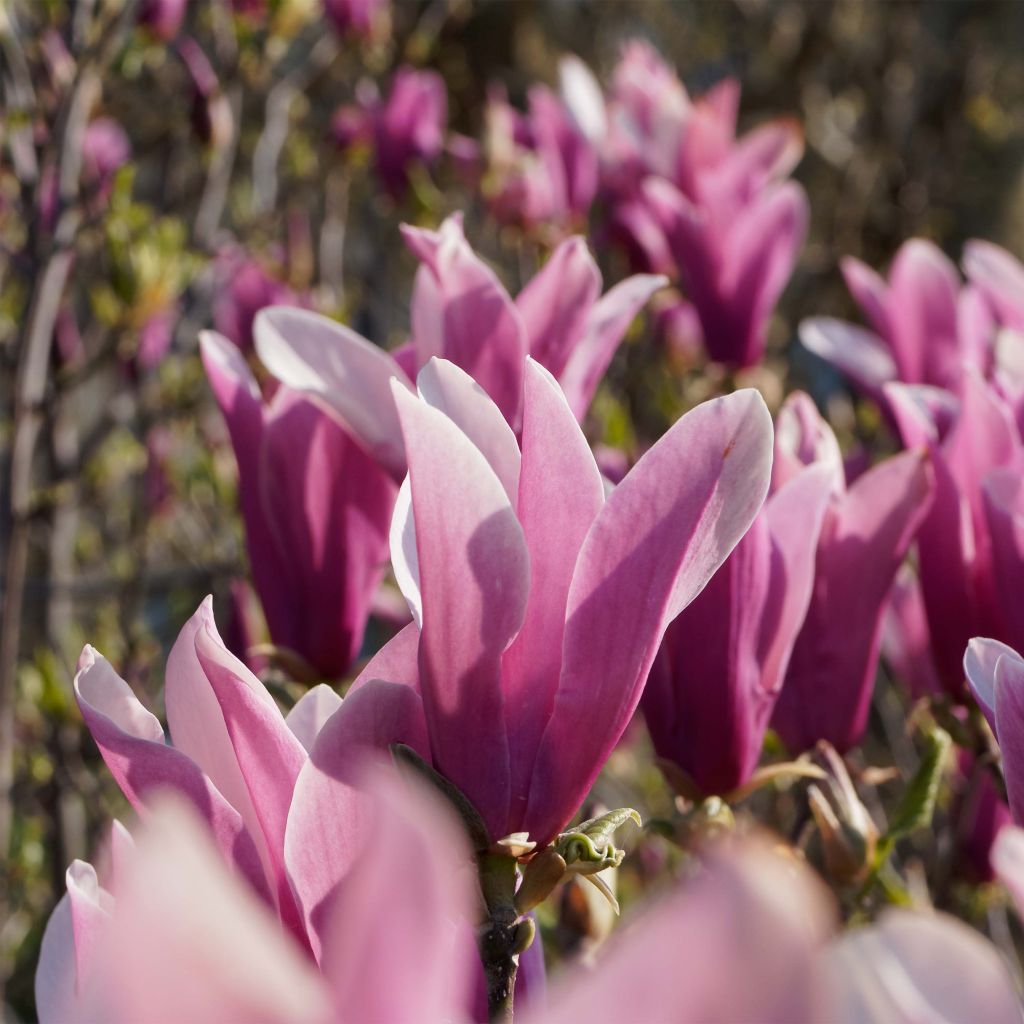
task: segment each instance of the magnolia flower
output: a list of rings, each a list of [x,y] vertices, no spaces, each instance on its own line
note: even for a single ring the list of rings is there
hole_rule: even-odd
[[[227,422],[239,469],[239,495],[252,573],[274,644],[298,656],[323,678],[338,678],[347,670],[360,649],[371,604],[386,567],[389,523],[397,490],[391,478],[341,425],[299,394],[282,386],[267,404],[239,349],[220,335],[205,331],[200,342],[208,379]]]
[[[765,495],[770,465],[771,426],[761,397],[749,390],[703,404],[684,417],[641,458],[607,499],[593,456],[555,379],[533,360],[527,361],[521,448],[495,404],[454,364],[435,359],[420,372],[418,398],[396,381],[393,386],[409,467],[392,526],[392,561],[415,620],[374,658],[355,685],[374,678],[406,683],[420,694],[432,765],[463,792],[484,819],[492,841],[524,831],[542,847],[571,819],[632,716],[666,625],[697,595],[749,526]]]
[[[528,93],[528,112],[522,115],[510,106],[502,90],[491,90],[487,105],[485,150],[487,157],[487,175],[484,180],[484,193],[494,215],[503,222],[561,232],[586,218],[596,193],[598,182],[597,150],[574,120],[568,107],[555,93],[543,86],[533,86]]]
[[[643,696],[643,711],[657,754],[681,768],[704,794],[726,794],[748,781],[757,765],[768,723],[782,687],[790,655],[811,600],[818,536],[833,487],[830,467],[814,463],[798,473],[770,497],[745,535],[701,593],[669,627]]]
[[[400,480],[405,471],[404,444],[388,381],[394,376],[411,391],[413,376],[435,355],[460,365],[490,396],[515,430],[520,426],[525,358],[529,353],[557,378],[576,417],[582,418],[625,331],[647,299],[663,284],[663,278],[645,275],[632,276],[601,295],[601,275],[582,238],[566,239],[514,301],[492,271],[473,251],[464,237],[460,215],[453,215],[436,232],[405,227],[405,239],[422,264],[416,276],[411,309],[412,342],[390,356],[349,329],[312,314],[279,308],[262,311],[256,319],[256,345],[261,360],[282,383],[310,395],[340,418],[368,450]]]
[[[779,489],[806,465],[821,464],[830,469],[831,493],[817,545],[814,585],[807,614],[793,650],[772,723],[793,752],[809,749],[818,739],[825,739],[842,752],[857,744],[865,729],[876,672],[883,619],[892,582],[929,508],[935,488],[934,474],[925,451],[915,450],[886,459],[846,486],[838,441],[807,395],[799,392],[788,398],[777,420],[773,488]]]
[[[285,305],[306,306],[309,299],[298,294],[286,284],[272,276],[257,260],[227,252],[220,260],[221,286],[214,304],[213,317],[216,329],[244,352],[251,352],[253,347],[253,321],[260,309],[272,305]]]
[[[898,384],[887,384],[884,391],[905,446],[928,445],[936,472],[935,500],[918,536],[921,587],[937,669],[945,689],[956,698],[963,694],[961,663],[964,648],[972,636],[985,635],[1013,641],[1020,622],[1017,579],[1013,571],[1020,558],[1015,537],[1019,484],[1024,465],[1024,446],[1011,410],[994,389],[975,372],[965,373],[957,395],[946,391]]]
[[[892,381],[947,387],[955,382],[965,364],[984,370],[987,360],[985,330],[980,334],[964,329],[980,311],[971,308],[979,296],[962,287],[955,265],[932,243],[922,239],[913,239],[902,244],[892,264],[887,282],[861,261],[848,256],[840,266],[848,288],[869,322],[870,330],[834,318],[819,317],[804,321],[800,327],[800,339],[808,349],[837,366],[868,395],[880,399],[882,386]]]

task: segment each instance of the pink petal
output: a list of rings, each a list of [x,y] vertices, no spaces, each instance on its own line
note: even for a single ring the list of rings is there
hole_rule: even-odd
[[[434,233],[403,226],[403,238],[434,276],[443,308],[444,357],[460,366],[487,391],[512,426],[518,426],[521,407],[522,374],[527,344],[525,330],[520,316],[507,292],[491,269],[472,251],[461,232],[461,227],[451,226]]]
[[[583,335],[591,308],[601,294],[601,275],[583,237],[573,236],[560,244],[543,267],[527,284],[515,300],[525,327],[530,355],[556,376],[560,375],[571,353]]]
[[[1020,584],[1024,574],[1024,477],[1018,469],[996,469],[983,481],[982,492],[984,512],[992,547],[992,562],[996,585],[996,593],[1007,628],[1008,638],[1019,647],[1024,647],[1024,602],[1021,598]]]
[[[81,1019],[83,1006],[76,990],[77,983],[75,942],[69,894],[64,893],[48,919],[42,938],[34,983],[36,1010],[40,1024],[65,1024]]]
[[[373,597],[384,575],[388,550],[388,529],[396,496],[395,482],[332,417],[285,387],[276,393],[267,414],[258,486],[263,510],[280,563],[276,579],[268,579],[262,552],[249,545],[250,557],[261,596],[275,593],[284,600],[265,605],[272,638],[277,644],[297,650],[325,678],[339,678],[345,673],[361,647]]]
[[[981,240],[970,240],[965,244],[963,252],[963,266],[968,279],[982,290],[992,305],[1001,322],[1018,330],[1024,330],[1024,265],[1006,250],[992,243]]]
[[[66,871],[67,892],[69,900],[74,940],[75,968],[79,996],[84,991],[94,971],[96,951],[109,925],[113,902],[109,893],[101,889],[93,866],[81,860],[75,860]]]
[[[341,705],[343,699],[327,684],[318,684],[304,693],[286,715],[285,722],[307,752],[311,751],[317,736],[325,723]]]
[[[883,339],[890,338],[891,328],[888,310],[891,296],[889,287],[880,275],[861,261],[852,257],[846,257],[840,261],[841,270],[848,290],[861,309],[876,335]]]
[[[282,932],[276,922],[222,866],[200,824],[188,808],[173,801],[159,806],[140,834],[130,873],[118,890],[115,917],[103,949],[98,952],[97,982],[90,994],[92,1019],[124,1024],[150,1020],[188,1021],[192,1024],[222,1024],[226,1021],[259,1021],[268,1024],[289,1024],[296,1021],[324,1024],[331,1019],[328,995],[311,966]]]
[[[257,848],[241,817],[194,762],[182,752],[166,745],[160,723],[138,702],[127,683],[118,677],[106,660],[88,644],[83,650],[75,679],[76,698],[87,725],[109,769],[128,800],[140,814],[145,812],[148,800],[159,790],[172,789],[184,796],[204,819],[227,863],[233,863],[259,894],[269,895]]]
[[[301,939],[303,928],[286,873],[284,857],[285,828],[296,779],[307,759],[305,749],[286,725],[280,711],[261,682],[223,646],[211,618],[197,631],[194,638],[195,652],[218,702],[236,758],[257,815],[260,830],[265,838],[282,921]]]
[[[888,908],[875,925],[849,930],[832,945],[824,964],[834,998],[828,1018],[842,1024],[871,1020],[903,1024],[976,1020],[999,1024],[1019,1021],[1021,1012],[1013,981],[997,949],[964,923],[946,914],[929,914]]]
[[[933,243],[920,239],[911,239],[901,247],[894,261],[889,275],[891,295],[888,311],[894,357],[900,370],[900,379],[912,383],[947,384],[935,372],[935,365],[947,365],[955,360],[958,346],[957,323],[957,306],[960,283],[955,266]]]
[[[898,680],[914,700],[932,694],[942,694],[942,689],[931,653],[931,639],[919,581],[916,572],[907,564],[898,571],[891,593],[889,605],[883,624],[881,647],[883,657]]]
[[[553,712],[538,752],[525,825],[538,842],[551,838],[574,814],[633,714],[666,626],[698,594],[748,528],[766,495],[771,465],[772,426],[762,398],[750,389],[705,403],[687,414],[642,457],[611,495],[592,524],[579,555],[568,598],[562,674]]]
[[[1008,800],[1015,825],[1024,824],[1024,659],[1011,651],[996,660],[994,677],[995,711],[995,731],[1002,755],[1003,769]]]
[[[805,392],[797,391],[788,396],[777,416],[775,431],[774,456],[772,470],[772,491],[776,491],[808,466],[818,463],[827,466],[831,473],[833,493],[842,494],[845,490],[843,459],[835,433],[818,411],[813,399]]]
[[[897,372],[896,366],[888,350],[877,335],[847,322],[828,317],[816,317],[802,322],[799,329],[800,340],[807,349],[833,365],[846,375],[854,384],[869,394],[876,392],[888,381],[895,379]]]
[[[605,502],[602,480],[585,438],[553,377],[531,358],[526,367],[522,448],[523,461],[516,512],[524,530],[531,569],[530,593],[523,625],[501,663],[512,775],[511,831],[518,831],[525,808],[536,751],[553,706],[560,673],[567,598],[578,553],[591,524]]]
[[[1009,826],[1001,830],[994,843],[991,853],[992,866],[1005,886],[1010,890],[1020,915],[1024,915],[1024,829],[1014,826]]]
[[[418,657],[420,637],[420,630],[417,624],[411,622],[401,630],[371,658],[349,689],[350,695],[370,682],[378,680],[406,685],[419,694],[419,678]]]
[[[963,664],[965,675],[970,689],[993,731],[996,729],[995,712],[996,706],[996,667],[999,660],[1005,656],[1015,660],[1020,658],[1016,651],[1008,645],[996,640],[987,638],[973,638],[969,643],[965,652]]]
[[[530,1024],[570,1024],[584,1019],[592,1024],[613,1024],[618,1021],[753,1021],[782,1024],[823,1020],[823,992],[815,965],[816,948],[827,933],[832,915],[827,893],[809,870],[756,842],[717,853],[693,881],[620,929],[593,971],[566,972],[566,980],[553,990],[546,1010],[530,1017]]]
[[[362,789],[362,769],[369,755],[386,753],[392,743],[408,744],[429,762],[430,752],[420,699],[412,688],[373,680],[346,697],[337,712],[323,726],[296,783],[285,836],[285,859],[290,879],[304,919],[310,944],[317,959],[321,960],[330,923],[333,900],[339,885],[366,851],[368,823],[372,820],[373,798]]]
[[[214,690],[196,652],[196,638],[209,622],[213,629],[212,597],[208,596],[181,630],[168,658],[165,679],[165,701],[168,724],[175,748],[193,761],[241,817],[258,850],[268,878],[274,875],[264,835]]]
[[[409,787],[391,771],[372,777],[364,783],[372,808],[364,842],[372,855],[359,858],[341,884],[330,915],[321,968],[332,989],[340,1019],[404,1024],[459,1019],[468,1003],[472,964],[462,954],[458,928],[475,919],[475,867],[458,821],[436,793],[419,786]]]
[[[447,360],[432,358],[422,369],[417,378],[417,389],[424,401],[442,412],[455,423],[484,456],[502,484],[510,502],[515,502],[518,489],[521,456],[516,436],[487,392],[457,365]]]
[[[818,545],[814,594],[801,632],[794,647],[773,723],[794,754],[809,748],[819,739],[826,739],[843,752],[856,744],[864,733],[875,678],[883,614],[893,579],[929,508],[934,490],[934,479],[927,453],[917,450],[891,457],[858,478],[845,496],[837,501],[826,519]]]
[[[587,319],[584,333],[568,356],[563,370],[555,374],[577,419],[582,420],[605,373],[628,328],[652,295],[667,284],[667,279],[660,275],[635,275],[617,284],[594,304]]]
[[[391,356],[350,329],[313,312],[289,307],[268,307],[257,314],[254,327],[256,350],[267,369],[284,384],[315,399],[339,418],[370,455],[398,479],[405,473],[405,461],[400,429],[389,382],[393,378],[412,391],[412,383]]]
[[[447,416],[419,400],[395,390],[409,457],[423,613],[419,658],[420,680],[435,766],[467,796],[501,838],[509,807],[509,766],[501,684],[501,655],[523,623],[529,587],[529,561],[521,526],[500,482],[482,454]]]

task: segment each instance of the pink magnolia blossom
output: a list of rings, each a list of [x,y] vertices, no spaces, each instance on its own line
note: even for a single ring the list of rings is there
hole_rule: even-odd
[[[818,537],[833,488],[830,467],[814,463],[798,473],[770,497],[745,535],[701,593],[669,627],[642,698],[643,711],[657,754],[680,767],[703,793],[726,794],[748,781],[758,761],[768,723],[782,687],[789,659],[811,600]]]
[[[595,196],[598,184],[598,161],[595,147],[578,126],[564,102],[547,87],[536,85],[528,93],[528,113],[522,114],[511,107],[502,90],[492,89],[486,111],[486,136],[484,146],[487,157],[487,173],[483,183],[484,194],[495,216],[502,222],[517,224],[529,229],[542,228],[560,233],[585,220]]]
[[[921,586],[936,667],[945,690],[956,698],[963,694],[962,652],[971,637],[982,634],[1020,643],[1013,624],[1019,624],[1014,565],[1021,563],[1013,526],[1018,513],[1018,481],[1024,468],[1024,448],[1011,408],[977,372],[967,371],[957,393],[893,383],[883,389],[905,445],[928,445],[936,472],[935,501],[917,536]]]
[[[343,421],[369,452],[400,479],[405,471],[404,442],[388,381],[394,376],[411,390],[413,377],[434,355],[450,360],[470,374],[498,406],[514,430],[520,428],[525,357],[529,354],[555,375],[576,417],[582,418],[628,326],[663,279],[645,274],[627,278],[602,295],[600,272],[581,237],[566,239],[514,301],[491,269],[467,244],[458,214],[446,220],[437,232],[406,227],[405,239],[422,264],[416,275],[411,310],[412,342],[390,356],[352,331],[324,318],[287,309],[263,311],[256,320],[256,346],[262,362],[283,383],[314,398]]]
[[[297,393],[282,386],[267,404],[240,351],[223,337],[207,331],[202,337],[202,356],[209,381],[226,420],[239,467],[239,496],[252,574],[274,644],[297,654],[324,678],[338,678],[347,670],[360,649],[374,596],[386,568],[389,525],[397,489],[390,476],[337,421]]]
[[[533,360],[527,362],[521,449],[498,409],[466,374],[450,363],[435,359],[420,372],[418,398],[397,380],[393,386],[409,464],[392,527],[392,562],[416,621],[385,647],[353,685],[357,693],[363,680],[382,679],[406,683],[420,693],[432,764],[466,794],[483,817],[493,840],[524,830],[541,845],[550,840],[576,811],[633,713],[667,624],[697,595],[752,522],[767,488],[771,427],[762,399],[750,390],[703,404],[685,416],[638,461],[607,499],[593,456],[555,379]]]
[[[892,582],[929,508],[935,488],[934,474],[925,451],[917,449],[886,459],[846,486],[838,442],[806,394],[797,392],[787,400],[777,419],[773,486],[776,490],[805,466],[819,463],[830,468],[831,495],[817,545],[814,585],[807,614],[793,650],[772,723],[794,753],[810,748],[818,739],[826,739],[842,752],[853,747],[864,734],[876,673],[884,614]]]
[[[783,180],[799,159],[803,146],[799,129],[791,121],[777,120],[736,138],[739,85],[727,79],[698,99],[691,99],[676,74],[647,43],[635,40],[626,45],[609,89],[604,110],[599,110],[593,84],[584,85],[584,73],[576,66],[566,91],[579,122],[606,126],[601,147],[603,185],[608,194],[609,232],[624,244],[638,268],[677,275],[699,318],[704,343],[711,359],[739,367],[755,364],[763,353],[769,316],[789,278],[805,235],[808,216],[806,196],[798,185]]]

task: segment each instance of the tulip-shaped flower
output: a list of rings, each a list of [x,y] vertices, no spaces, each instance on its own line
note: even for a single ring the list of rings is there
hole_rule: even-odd
[[[382,679],[415,685],[421,696],[433,766],[466,795],[483,818],[492,841],[523,831],[543,847],[574,815],[634,711],[667,624],[697,595],[749,526],[764,498],[770,467],[771,427],[762,399],[749,390],[701,405],[682,418],[636,465],[607,499],[594,458],[564,397],[551,375],[532,359],[527,364],[521,451],[510,428],[490,399],[457,366],[437,359],[420,372],[418,398],[396,381],[393,387],[410,467],[392,527],[392,557],[397,578],[417,620],[384,648],[359,679]]]
[[[204,333],[201,350],[210,383],[227,422],[239,469],[239,495],[252,573],[274,644],[297,655],[324,679],[343,676],[360,649],[371,603],[386,566],[389,525],[397,489],[391,477],[336,420],[294,391],[281,387],[268,404],[263,401],[257,384],[239,350],[218,334]]]
[[[486,118],[487,132],[484,147],[487,159],[487,175],[484,180],[484,192],[493,214],[504,223],[516,224],[528,229],[554,230],[556,237],[574,224],[585,220],[596,193],[598,181],[598,162],[596,149],[573,118],[567,105],[546,86],[533,86],[528,95],[528,114],[521,114],[511,107],[502,92],[493,91],[489,99]]]
[[[886,385],[885,393],[905,445],[928,445],[936,472],[935,500],[918,536],[920,580],[936,666],[944,689],[955,697],[963,696],[962,654],[972,636],[985,635],[1016,642],[1021,617],[1014,591],[1020,586],[1013,569],[1021,560],[1017,523],[1020,513],[1019,482],[1024,466],[1024,446],[1012,412],[992,385],[970,370],[963,375],[958,394],[899,384]]]
[[[865,729],[876,672],[884,613],[893,580],[926,513],[934,490],[934,476],[925,451],[917,450],[890,457],[861,475],[847,489],[838,442],[806,394],[798,393],[788,399],[777,421],[773,485],[778,489],[806,464],[821,463],[830,468],[831,495],[818,540],[814,584],[807,614],[795,644],[772,724],[793,752],[807,750],[822,738],[843,752],[858,743]]]
[[[807,612],[814,577],[817,540],[833,484],[830,467],[816,463],[801,471],[770,497],[741,541],[701,593],[669,627],[644,692],[642,708],[657,755],[679,767],[704,794],[728,794],[749,780],[758,762],[766,729],[784,680],[790,654]]]
[[[459,365],[488,393],[515,430],[521,425],[524,360],[529,354],[555,375],[576,417],[582,418],[627,328],[650,296],[665,282],[658,276],[638,275],[621,282],[602,295],[600,273],[582,238],[573,237],[560,244],[544,267],[513,301],[492,270],[473,252],[463,234],[460,215],[454,215],[435,232],[406,227],[405,239],[422,264],[416,276],[411,309],[412,342],[390,356],[349,329],[314,314],[280,308],[262,311],[256,321],[257,350],[263,363],[283,384],[309,394],[340,418],[368,450],[400,480],[405,471],[404,444],[388,381],[395,376],[412,391],[412,378],[435,355]]]
[[[805,346],[840,369],[868,395],[880,400],[882,386],[892,381],[948,387],[956,382],[965,364],[984,370],[987,362],[987,339],[968,329],[978,294],[962,287],[956,267],[932,242],[913,238],[902,245],[892,263],[887,281],[857,258],[845,257],[840,266],[848,289],[860,307],[871,329],[826,316],[803,321],[799,334]]]

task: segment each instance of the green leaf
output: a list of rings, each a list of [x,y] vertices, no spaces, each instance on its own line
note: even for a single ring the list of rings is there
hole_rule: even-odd
[[[890,823],[885,836],[886,845],[921,828],[925,828],[931,823],[946,755],[951,745],[951,738],[948,732],[934,725],[925,735],[925,748],[920,765]]]

